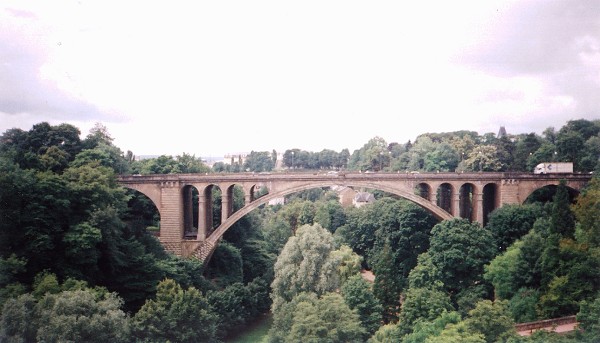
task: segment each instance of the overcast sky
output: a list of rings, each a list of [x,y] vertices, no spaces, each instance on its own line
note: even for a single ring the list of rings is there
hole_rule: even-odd
[[[480,1],[332,1],[322,0],[282,1],[19,1],[3,0],[0,9],[0,132],[15,127],[28,131],[36,122],[73,123],[86,135],[97,121],[106,126],[118,147],[142,155],[189,153],[204,157],[240,152],[303,149],[308,151],[358,149],[376,135],[390,142],[404,143],[423,133],[462,130],[497,133],[501,125],[511,134],[535,132],[539,134],[549,126],[558,129],[571,119],[600,119],[600,0]]]

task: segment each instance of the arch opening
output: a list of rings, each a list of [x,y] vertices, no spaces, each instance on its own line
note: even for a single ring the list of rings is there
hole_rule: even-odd
[[[252,186],[250,190],[250,202],[252,202],[261,198],[269,194],[269,190],[266,184],[262,183],[260,183]]]
[[[558,185],[546,185],[546,186],[539,188],[535,190],[530,194],[527,197],[523,203],[528,204],[538,202],[544,203],[553,201],[554,196],[557,190]],[[576,199],[580,192],[573,188],[567,186],[567,190],[569,195],[569,202],[574,203]]]
[[[416,194],[425,199],[429,201],[431,200],[431,188],[429,184],[425,183],[419,183],[415,188],[415,190]]]
[[[216,185],[210,185],[205,188],[205,197],[206,201],[205,203],[206,223],[205,227],[206,229],[206,234],[208,235],[214,231],[221,223],[222,219],[222,192],[220,187]]]
[[[482,194],[483,217],[483,221],[482,225],[486,226],[489,220],[489,214],[497,208],[499,203],[499,199],[498,188],[496,184],[491,183],[484,186]]]
[[[199,192],[197,188],[191,185],[187,185],[182,188],[183,206],[184,238],[187,239],[195,239],[198,233],[199,223]]]
[[[475,188],[473,184],[467,183],[461,186],[459,190],[459,216],[462,218],[467,219],[472,222],[476,220],[474,217],[475,213],[474,208],[474,192]]]
[[[128,202],[128,211],[124,219],[129,228],[133,229],[134,231],[143,230],[157,237],[160,237],[160,222],[161,218],[159,209],[154,202],[148,196],[141,192],[132,188],[126,188],[126,194],[131,196]]]
[[[443,183],[438,187],[436,197],[436,205],[452,215],[452,208],[453,186],[448,183]]]

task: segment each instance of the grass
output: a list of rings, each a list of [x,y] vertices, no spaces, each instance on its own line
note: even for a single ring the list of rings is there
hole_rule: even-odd
[[[271,326],[272,320],[271,314],[258,320],[250,326],[246,327],[244,331],[236,335],[225,340],[226,343],[266,343],[268,342],[267,338],[268,332]]]

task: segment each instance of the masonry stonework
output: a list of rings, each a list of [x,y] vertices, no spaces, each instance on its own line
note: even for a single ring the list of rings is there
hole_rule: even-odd
[[[271,200],[304,190],[323,187],[348,187],[356,189],[376,189],[395,194],[414,202],[428,210],[440,220],[461,217],[461,211],[469,215],[469,219],[483,224],[490,211],[506,204],[522,204],[534,190],[551,185],[558,185],[561,180],[565,180],[567,186],[575,190],[581,190],[592,177],[588,174],[548,175],[536,175],[528,173],[423,173],[419,174],[397,173],[340,173],[335,176],[317,173],[227,174],[184,174],[119,176],[119,182],[122,186],[137,190],[149,197],[155,204],[160,214],[160,241],[166,250],[178,255],[198,258],[207,262],[223,234],[230,226],[249,212]],[[194,240],[184,236],[186,225],[190,225],[192,207],[189,192],[192,185],[199,193],[198,233]],[[215,187],[221,190],[222,203],[221,222],[219,226],[212,229],[212,192]],[[233,213],[233,188],[236,184],[243,189],[245,202],[243,207]],[[444,209],[438,191],[443,186],[450,194],[450,208]],[[265,195],[255,200],[255,191],[265,186],[269,192]],[[420,195],[423,187],[428,190],[427,198]],[[484,212],[484,203],[494,205]],[[486,188],[491,189],[491,194],[486,194]]]

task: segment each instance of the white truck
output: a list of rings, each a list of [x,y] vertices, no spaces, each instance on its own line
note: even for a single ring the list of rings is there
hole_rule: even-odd
[[[534,174],[562,174],[573,173],[573,162],[544,162],[546,163],[541,163],[536,166],[534,170]]]

